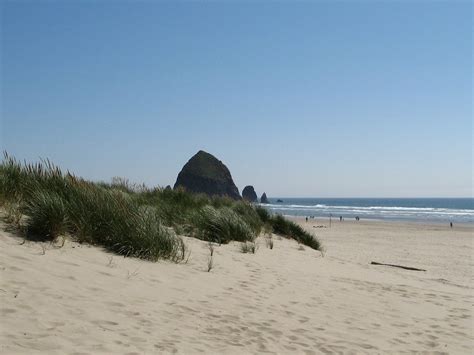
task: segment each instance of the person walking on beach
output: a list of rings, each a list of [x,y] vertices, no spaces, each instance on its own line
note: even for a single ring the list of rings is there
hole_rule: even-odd
[[[306,222],[308,222],[308,217],[306,217]]]
[[[453,228],[453,224],[454,223],[450,222],[450,228]]]
[[[342,221],[342,216],[340,216],[340,221]]]

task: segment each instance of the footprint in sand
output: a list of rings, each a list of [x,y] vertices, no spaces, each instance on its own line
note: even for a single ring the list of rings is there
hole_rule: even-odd
[[[96,321],[92,321],[92,323],[103,327],[104,326],[115,326],[119,325],[119,323],[111,321],[105,320],[94,320]]]
[[[0,314],[3,316],[15,313],[18,312],[15,309],[3,308],[1,309],[0,310]]]

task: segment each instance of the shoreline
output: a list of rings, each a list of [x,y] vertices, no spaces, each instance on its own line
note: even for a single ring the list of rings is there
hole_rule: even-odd
[[[267,204],[259,204],[272,212],[285,215],[306,217],[313,216],[320,218],[328,218],[332,215],[335,219],[341,216],[347,219],[353,219],[357,216],[362,219],[396,221],[408,221],[442,223],[459,223],[474,224],[474,201],[473,197],[459,198],[312,198],[283,198],[282,202],[275,202],[275,197]]]
[[[426,220],[404,219],[388,219],[366,218],[361,218],[358,222],[353,218],[349,218],[345,219],[341,222],[338,217],[332,216],[332,224],[345,223],[351,223],[355,225],[367,223],[394,224],[392,225],[406,225],[431,226],[435,227],[446,226],[448,231],[450,228],[449,221],[445,222],[433,220]],[[474,221],[472,222],[453,222],[453,230],[457,227],[464,228],[474,228]],[[308,218],[308,224],[312,221],[329,224],[329,217],[315,217],[313,218]],[[284,217],[295,221],[301,221],[305,222],[305,216],[283,214]]]

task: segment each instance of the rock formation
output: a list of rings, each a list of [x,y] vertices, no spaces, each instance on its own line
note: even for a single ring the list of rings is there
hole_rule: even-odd
[[[269,201],[265,192],[264,192],[261,197],[260,200],[261,204],[262,203],[268,204],[269,202]]]
[[[258,200],[258,198],[253,186],[249,185],[247,187],[246,185],[242,191],[242,198],[250,202],[257,202]]]
[[[222,162],[209,153],[201,150],[191,158],[184,166],[178,175],[174,188],[182,187],[191,192],[200,193],[204,193],[210,196],[227,196],[234,199],[240,199],[239,191],[233,181],[229,170]]]

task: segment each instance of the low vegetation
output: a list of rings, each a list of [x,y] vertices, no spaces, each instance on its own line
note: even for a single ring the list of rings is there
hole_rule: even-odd
[[[214,265],[213,256],[209,256],[207,260],[207,272],[209,272],[213,269]]]
[[[294,222],[290,221],[286,219],[281,215],[271,216],[271,224],[273,228],[273,232],[280,235],[284,236],[288,236],[294,239],[298,242],[307,246],[313,249],[320,250],[322,246],[318,239],[311,234],[307,232],[299,225]]]
[[[250,246],[261,232],[271,232],[294,239],[314,249],[321,249],[318,240],[296,224],[278,215],[271,215],[266,209],[241,201],[190,193],[180,189],[147,188],[143,185],[130,184],[128,180],[115,178],[109,183],[87,181],[57,167],[47,160],[34,164],[21,163],[6,154],[0,166],[0,203],[6,211],[6,222],[18,228],[24,228],[27,238],[40,241],[54,241],[59,237],[68,235],[79,241],[100,245],[120,255],[137,257],[149,260],[167,259],[179,262],[186,258],[187,250],[184,241],[179,235],[185,235],[220,244],[232,241],[238,241]]]
[[[271,235],[271,233],[269,236],[265,236],[265,241],[267,248],[272,249],[273,249],[274,245],[273,239]]]
[[[254,242],[245,242],[241,244],[240,248],[242,253],[250,253],[255,254],[258,247],[256,243]]]

